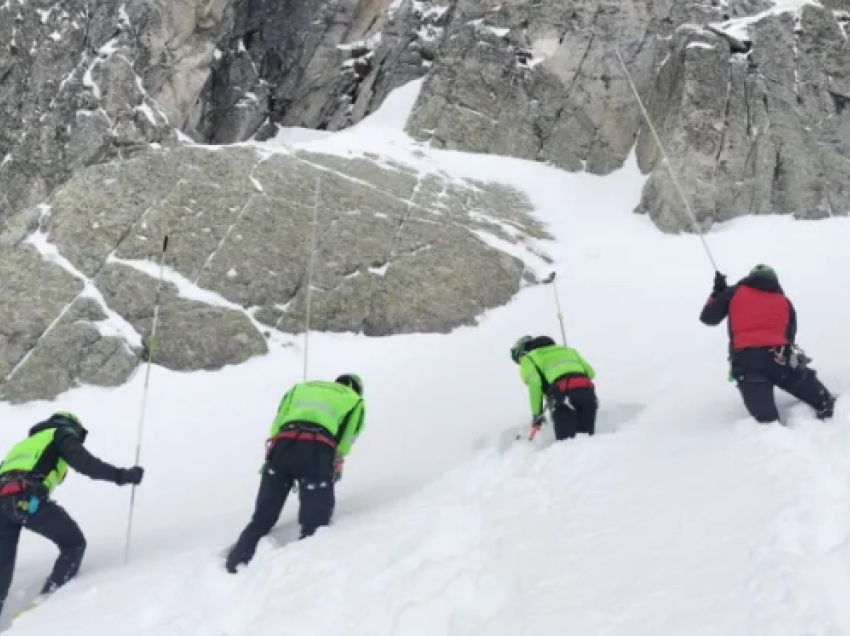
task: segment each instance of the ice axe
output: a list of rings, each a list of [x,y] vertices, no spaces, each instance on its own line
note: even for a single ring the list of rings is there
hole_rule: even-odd
[[[532,424],[531,431],[527,437],[527,441],[533,442],[535,438],[541,427],[541,424]],[[521,433],[516,435],[516,441],[523,439],[523,434]]]
[[[559,321],[563,344],[566,346],[567,342],[565,331],[563,316],[561,308],[557,286],[555,282],[557,272],[553,270],[550,275],[541,281],[544,284],[551,284],[553,290],[557,312],[557,317]]]
[[[543,416],[538,423],[538,421],[533,422],[532,425],[531,430],[527,438],[528,442],[533,442],[536,436],[539,432],[542,426],[545,421],[545,415],[548,409],[544,409]],[[519,434],[516,436],[516,440],[519,440],[523,438],[523,434]]]

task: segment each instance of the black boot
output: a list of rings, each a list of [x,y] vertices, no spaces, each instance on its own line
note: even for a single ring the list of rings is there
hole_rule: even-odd
[[[834,407],[836,403],[836,399],[834,396],[830,396],[824,404],[816,410],[816,417],[821,420],[830,419],[834,414]]]

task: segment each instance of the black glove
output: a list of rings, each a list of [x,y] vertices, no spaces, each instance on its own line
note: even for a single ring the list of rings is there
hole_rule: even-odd
[[[137,466],[127,469],[119,469],[119,473],[116,482],[117,485],[122,486],[130,484],[135,485],[139,485],[142,481],[144,474],[144,468]]]
[[[542,426],[545,422],[545,412],[533,418],[532,423],[532,427],[536,427],[537,428],[542,427]]]
[[[726,276],[717,271],[715,274],[713,286],[713,291],[712,295],[715,295],[725,290],[728,286]]]

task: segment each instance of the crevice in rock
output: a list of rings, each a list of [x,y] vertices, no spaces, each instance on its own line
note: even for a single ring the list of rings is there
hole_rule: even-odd
[[[794,61],[794,67],[793,71],[794,75],[794,85],[793,89],[796,96],[797,104],[801,106],[804,104],[804,99],[800,92],[800,65],[799,42],[799,36],[795,28],[793,51]]]
[[[60,311],[57,315],[47,326],[36,339],[32,346],[28,348],[22,357],[14,364],[5,377],[0,378],[0,390],[24,367],[40,344],[54,329],[68,313],[73,306],[77,301],[85,292],[85,285],[83,289],[76,293],[73,297]]]
[[[850,106],[850,96],[845,95],[828,89],[827,92],[831,97],[837,114],[840,115]]]
[[[111,257],[113,257],[121,245],[138,225],[146,219],[148,214],[160,205],[163,201],[167,200],[176,189],[184,180],[183,178],[178,178],[173,185],[164,196],[158,199],[147,208],[131,223],[129,223],[116,240],[112,249],[104,260],[100,264],[90,277],[93,281],[107,265]],[[121,170],[121,166],[119,162],[119,171]]]
[[[730,112],[731,102],[732,80],[733,68],[731,62],[727,62],[728,73],[727,78],[727,87],[723,115],[723,128],[715,159],[714,174],[716,175],[720,160],[720,157],[724,149],[727,134],[730,128]]]
[[[404,199],[390,191],[381,188],[370,182],[358,178],[330,167],[319,164],[295,155],[294,158],[298,161],[319,171],[333,174],[345,180],[376,191],[401,203],[426,211],[431,211],[426,207],[413,202],[413,197],[410,199]]]
[[[11,76],[11,71],[15,68],[16,64],[13,63],[3,69],[0,69],[0,90],[2,90],[6,82],[6,79]]]
[[[548,141],[561,118],[564,111],[571,102],[571,97],[575,86],[580,77],[582,77],[583,67],[592,48],[596,38],[596,27],[599,17],[602,13],[602,7],[598,2],[594,11],[594,15],[590,27],[587,45],[568,87],[566,88],[564,96],[561,103],[556,112],[548,131],[544,131],[544,134],[540,136],[536,157],[539,161],[540,154]],[[579,159],[586,160],[586,157]]]
[[[629,59],[624,58],[624,62],[628,65],[638,59],[644,48],[649,40],[652,40],[654,43],[657,42],[657,32],[653,32],[653,22],[650,20],[638,46],[634,55]]]
[[[749,188],[749,193],[748,214],[752,214],[756,204],[757,185],[759,181],[760,176],[757,170],[758,167],[756,162],[761,133],[760,131],[754,131],[755,126],[750,102],[751,98],[750,77],[745,77],[743,82],[744,102],[744,106],[746,114],[747,137],[749,144],[747,155],[743,163],[743,169],[745,173],[749,170],[752,172]]]
[[[288,298],[284,300],[282,304],[288,306],[297,298],[301,291],[307,287],[310,274],[310,267],[311,251],[307,252],[307,263],[292,292]],[[320,232],[317,230],[315,245],[310,245],[317,255],[320,250],[324,240],[336,223],[338,219],[334,219]],[[274,328],[279,329],[281,323],[286,316],[284,311],[275,323]],[[312,237],[312,227],[311,229],[311,239]],[[316,266],[315,261],[312,265]],[[314,288],[316,283],[313,283]],[[317,218],[316,222],[319,222]]]
[[[743,96],[746,118],[746,125],[747,137],[753,141],[758,135],[758,132],[754,133],[754,129],[753,118],[750,105],[750,101],[751,97],[750,92],[750,78],[745,75],[743,83],[743,90],[744,94]]]
[[[753,162],[753,175],[752,184],[750,188],[750,199],[748,207],[748,214],[753,216],[757,202],[756,194],[758,189],[757,185],[761,175],[757,172],[757,168],[755,161],[757,146],[757,141],[753,146],[751,155]]]
[[[248,207],[258,195],[252,194],[247,199],[237,215],[233,222],[228,228],[218,245],[210,254],[193,281],[194,284],[198,285],[201,277],[215,257],[225,244],[230,235],[243,216]]]
[[[748,54],[752,48],[752,42],[739,39],[727,32],[717,28],[709,24],[703,27],[708,31],[727,41],[733,54]]]
[[[627,68],[637,60],[647,41],[651,39],[653,44],[651,76],[646,88],[646,94],[640,96],[649,112],[651,112],[653,103],[657,100],[658,86],[658,78],[662,68],[670,58],[669,50],[663,59],[658,60],[662,48],[659,43],[661,40],[660,31],[650,20],[637,52],[632,58],[623,60]],[[638,117],[631,147],[633,151],[639,143],[646,129],[651,136],[651,132],[646,126],[645,118],[635,98],[632,94],[632,107],[638,111]],[[652,154],[655,158],[652,162],[651,173],[657,165],[659,151],[653,138],[652,143]],[[668,24],[672,26],[672,21],[669,16],[659,20],[659,24]],[[627,83],[628,79],[620,68],[622,81]],[[640,92],[641,87],[636,85],[636,89]],[[628,91],[631,95],[631,87]]]
[[[781,183],[784,176],[784,170],[782,154],[781,153],[782,147],[781,143],[776,147],[775,154],[775,161],[772,182],[773,186],[771,190],[775,193],[781,192]]]
[[[407,223],[411,216],[416,205],[415,200],[420,191],[423,180],[423,174],[420,173],[408,203],[405,213],[400,219],[385,260],[386,264],[386,268],[384,275],[378,283],[374,287],[370,295],[369,302],[369,311],[364,319],[361,329],[364,329],[370,318],[376,311],[375,304],[380,292],[384,289],[384,280],[387,272],[397,258],[397,247]]]
[[[818,175],[819,180],[822,184],[826,181],[825,177],[827,170],[823,151],[819,148],[816,150],[818,163],[820,167],[820,171]],[[829,189],[827,187],[824,192],[824,197],[827,208],[827,212],[830,218],[835,217],[835,211]]]
[[[79,386],[79,379],[81,375],[81,369],[82,363],[97,343],[102,338],[98,337],[87,342],[85,341],[80,344],[78,355],[74,358],[74,362],[67,370],[67,385],[72,386]],[[77,320],[72,324],[83,324],[97,330],[96,326],[89,320]]]

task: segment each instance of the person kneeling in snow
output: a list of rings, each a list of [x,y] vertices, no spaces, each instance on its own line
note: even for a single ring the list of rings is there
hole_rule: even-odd
[[[545,420],[544,397],[546,397],[551,412],[556,439],[561,440],[573,438],[579,433],[594,435],[598,403],[593,382],[595,372],[591,365],[574,348],[557,345],[549,336],[522,336],[511,349],[511,359],[520,366],[522,381],[528,386],[533,419],[532,427],[539,428]]]
[[[61,551],[52,571],[41,591],[41,595],[46,596],[73,578],[79,570],[86,547],[86,540],[77,524],[63,508],[49,498],[55,488],[64,481],[69,467],[92,479],[112,482],[120,486],[141,483],[144,473],[142,468],[119,469],[94,457],[83,447],[88,432],[73,413],[60,412],[32,428],[28,438],[14,446],[0,465],[0,614],[11,584],[21,529],[25,528],[48,539],[57,545]]]
[[[320,527],[330,523],[335,505],[334,484],[341,478],[343,462],[365,426],[365,410],[362,381],[357,375],[347,374],[338,377],[335,382],[313,381],[297,384],[284,396],[272,427],[253,517],[243,531],[226,559],[226,570],[235,574],[239,565],[249,563],[255,554],[258,542],[272,530],[278,519],[291,489],[297,482],[300,498],[299,523],[301,527],[301,539],[312,535]]]
[[[797,325],[795,308],[782,289],[775,271],[766,265],[757,265],[747,276],[733,286],[728,286],[724,275],[719,272],[715,274],[714,288],[699,318],[705,325],[716,326],[728,317],[730,374],[736,382],[747,410],[754,419],[765,424],[780,421],[774,397],[774,386],[778,387],[815,409],[818,419],[826,419],[833,415],[835,399],[817,377],[816,372],[806,366],[809,360],[795,344]]]

